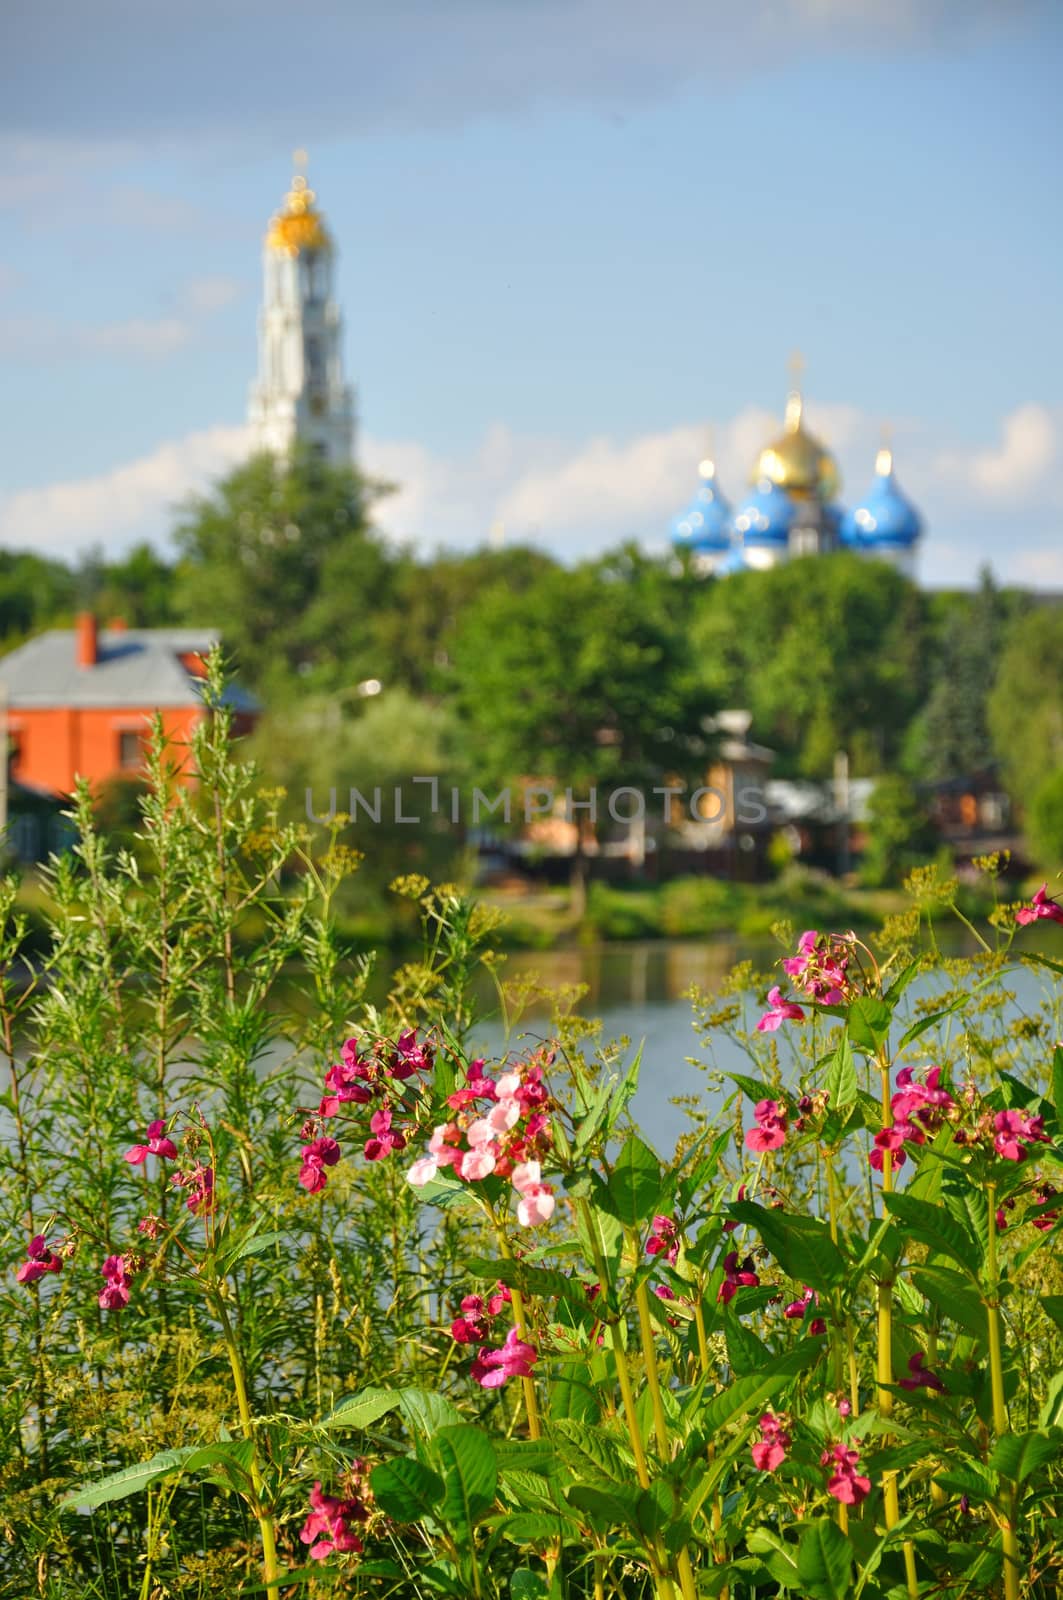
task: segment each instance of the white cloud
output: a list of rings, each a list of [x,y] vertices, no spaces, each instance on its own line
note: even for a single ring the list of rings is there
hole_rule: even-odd
[[[376,517],[384,533],[427,552],[441,546],[470,549],[502,527],[509,542],[532,542],[570,559],[594,553],[629,537],[649,549],[663,549],[670,523],[697,487],[697,463],[712,442],[722,488],[735,503],[745,494],[755,455],[780,427],[780,419],[751,406],[714,424],[698,421],[624,440],[597,435],[575,445],[518,434],[499,422],[487,429],[476,447],[461,455],[438,455],[417,441],[363,439],[362,461],[370,475],[392,482],[398,491],[381,503]],[[925,582],[936,585],[970,583],[987,560],[1004,580],[1044,587],[1063,586],[1063,514],[1043,484],[1058,481],[1060,427],[1049,415],[1050,435],[1039,407],[1023,405],[1000,422],[1001,446],[943,450],[929,427],[910,419],[895,431],[900,480],[924,513],[928,532],[920,564]],[[68,554],[95,540],[114,551],[139,538],[162,543],[173,521],[172,506],[243,459],[251,445],[247,428],[218,426],[160,446],[148,455],[95,477],[22,491],[0,503],[0,544]],[[877,419],[846,406],[817,405],[809,408],[808,425],[837,451],[849,485],[842,498],[851,505],[870,482],[880,434]],[[987,488],[1006,479],[1012,489],[1026,483],[1026,505],[1021,517],[1003,524],[1000,499]]]
[[[163,444],[147,456],[92,477],[17,492],[0,503],[0,545],[66,557],[96,542],[112,553],[143,537],[160,543],[172,519],[173,507],[191,493],[203,488],[247,455],[251,441],[247,427],[221,425]]]

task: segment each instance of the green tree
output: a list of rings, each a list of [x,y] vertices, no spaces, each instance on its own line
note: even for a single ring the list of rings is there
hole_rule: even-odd
[[[218,484],[211,495],[192,501],[174,535],[180,555],[177,604],[180,614],[189,620],[218,627],[244,681],[271,696],[332,689],[387,675],[378,619],[392,602],[395,561],[369,523],[369,506],[380,491],[352,470],[332,467],[303,452],[288,461],[257,455]]]
[[[0,551],[0,636],[9,646],[51,624],[68,617],[75,607],[77,587],[74,575],[63,563],[26,552]]]
[[[448,689],[455,632],[466,609],[487,589],[501,584],[515,594],[523,594],[539,577],[557,566],[547,553],[515,545],[501,549],[483,549],[466,553],[441,552],[426,562],[409,553],[400,560],[395,577],[394,604],[380,619],[380,636],[395,679],[417,695],[442,694]]]
[[[994,763],[994,750],[988,722],[988,700],[994,681],[1009,610],[1014,608],[1013,598],[999,590],[989,568],[982,569],[979,589],[973,594],[949,595],[938,598],[939,617],[930,653],[932,682],[910,763],[919,776],[937,780],[983,771]]]
[[[702,724],[713,703],[695,673],[686,630],[667,610],[667,577],[641,565],[634,577],[622,557],[545,573],[520,595],[499,587],[485,592],[464,617],[454,643],[454,667],[459,706],[469,738],[469,756],[477,783],[512,783],[523,778],[552,782],[558,794],[570,789],[573,802],[585,801],[597,789],[603,809],[610,788],[651,784],[665,774],[703,772],[707,750]],[[581,900],[586,865],[579,849],[574,862],[574,887]]]
[[[926,677],[922,653],[923,599],[913,584],[894,569],[845,552],[823,558],[799,560],[765,572],[749,571],[703,586],[692,624],[692,641],[706,686],[718,702],[752,711],[754,736],[777,749],[780,769],[815,778],[828,777],[838,749],[848,750],[854,774],[876,773],[895,761],[908,724],[922,697]]]
[[[988,709],[989,725],[995,749],[1013,800],[1028,806],[1047,774],[1063,766],[1063,609],[1046,604],[1014,619],[1008,631]]]
[[[133,548],[122,558],[112,562],[90,557],[79,570],[80,602],[94,611],[103,624],[121,618],[129,627],[146,628],[165,626],[176,620],[174,600],[174,570],[172,564],[148,544],[142,543]]]
[[[862,866],[862,876],[869,885],[878,886],[898,882],[905,870],[925,858],[934,846],[935,832],[913,784],[901,774],[888,774],[876,782],[868,803],[868,839]]]
[[[1031,841],[1040,863],[1048,869],[1057,870],[1063,861],[1063,766],[1044,778],[1035,791],[1029,810],[1028,829]]]

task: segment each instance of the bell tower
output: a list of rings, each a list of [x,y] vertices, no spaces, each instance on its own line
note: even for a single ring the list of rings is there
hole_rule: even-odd
[[[295,443],[304,444],[331,464],[341,466],[354,462],[354,391],[345,382],[342,357],[342,318],[332,290],[336,250],[305,174],[306,152],[295,152],[296,173],[282,209],[272,219],[264,244],[264,295],[259,321],[259,369],[251,391],[248,416],[257,449],[285,455]]]

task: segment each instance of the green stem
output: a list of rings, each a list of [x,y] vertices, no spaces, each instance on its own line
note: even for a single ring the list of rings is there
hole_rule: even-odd
[[[281,1572],[277,1553],[274,1523],[271,1515],[264,1505],[264,1486],[242,1358],[225,1305],[219,1294],[215,1301],[233,1379],[238,1412],[244,1434],[252,1443],[250,1471],[254,1494],[253,1511],[259,1526],[263,1555],[263,1572],[266,1584],[268,1600],[280,1600],[280,1584]]]
[[[997,1253],[996,1196],[995,1184],[987,1184],[988,1219],[987,1234],[987,1262],[988,1290],[985,1300],[987,1314],[993,1429],[998,1441],[1010,1432],[1004,1387],[999,1301],[999,1279]],[[1014,1492],[1007,1491],[998,1510],[1003,1542],[1005,1600],[1019,1600],[1020,1590],[1019,1550],[1016,1526],[1016,1502]]]
[[[880,1280],[877,1290],[877,1350],[876,1354],[877,1404],[880,1415],[887,1423],[893,1414],[893,1396],[889,1387],[893,1381],[892,1338],[892,1278]],[[896,1471],[888,1471],[883,1474],[884,1517],[887,1529],[892,1529],[900,1519],[899,1497]],[[891,1064],[884,1048],[878,1058],[881,1077],[883,1128],[892,1127],[890,1071]],[[910,1600],[918,1600],[918,1584],[913,1545],[906,1540],[903,1547],[907,1591]],[[892,1153],[887,1149],[883,1153],[883,1194],[889,1194],[893,1188],[893,1168]],[[881,1440],[882,1447],[889,1446],[888,1432]]]

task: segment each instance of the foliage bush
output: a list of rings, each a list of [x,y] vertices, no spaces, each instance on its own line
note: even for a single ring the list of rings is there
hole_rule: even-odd
[[[194,738],[195,789],[157,737],[137,849],[110,854],[95,833],[89,795],[77,797],[78,848],[52,866],[53,945],[39,970],[24,966],[13,882],[0,894],[0,1019],[9,1066],[0,1219],[9,1272],[4,1285],[0,1596],[104,1600],[256,1594],[583,1600],[797,1597],[1052,1596],[1059,1592],[1063,1283],[1058,1256],[1063,1083],[1058,996],[1018,1009],[1007,973],[1023,960],[1055,984],[1063,965],[1013,948],[1015,922],[1063,920],[1047,891],[1021,912],[1001,905],[977,959],[951,963],[917,953],[917,915],[896,921],[874,949],[852,935],[803,935],[762,1008],[763,981],[740,969],[721,998],[699,1004],[708,1093],[690,1101],[690,1132],[666,1159],[647,1146],[633,1117],[640,1061],[618,1046],[581,1047],[579,1021],[559,1013],[555,1037],[492,1063],[470,1060],[473,976],[497,970],[491,920],[455,891],[413,877],[398,885],[423,916],[424,954],[394,974],[385,1004],[368,1001],[370,963],[350,959],[336,938],[330,909],[352,859],[334,840],[319,859],[231,751],[215,661],[208,688],[214,714]],[[912,886],[928,915],[953,892],[927,871]],[[712,1051],[722,1038],[748,1052],[749,1071],[717,1070]]]

